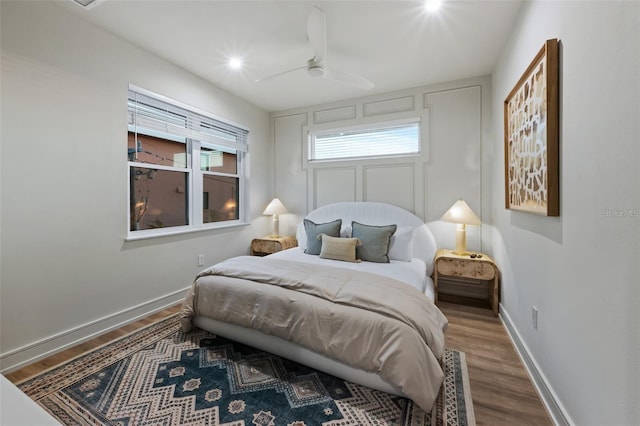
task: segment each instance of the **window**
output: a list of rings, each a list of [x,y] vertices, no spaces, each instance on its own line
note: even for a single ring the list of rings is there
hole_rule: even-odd
[[[373,157],[388,157],[393,156],[416,155],[420,153],[420,135],[419,121],[381,125],[372,125],[366,128],[310,132],[309,161],[355,159]]]
[[[131,86],[129,90],[128,109],[128,140],[127,155],[129,174],[129,236],[152,236],[221,226],[239,222],[243,215],[244,204],[243,200],[244,186],[243,160],[248,148],[248,130],[142,89]]]

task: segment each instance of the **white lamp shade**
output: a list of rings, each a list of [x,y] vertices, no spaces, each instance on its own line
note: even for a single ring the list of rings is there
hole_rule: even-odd
[[[269,204],[262,214],[267,215],[275,215],[284,214],[288,212],[286,208],[278,198],[274,198]]]
[[[448,222],[459,224],[472,225],[480,225],[481,221],[467,204],[464,200],[460,199],[441,217],[441,220]]]

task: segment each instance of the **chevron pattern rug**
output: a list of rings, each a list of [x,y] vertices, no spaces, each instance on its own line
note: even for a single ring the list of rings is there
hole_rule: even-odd
[[[276,356],[200,330],[182,333],[177,316],[173,316],[59,366],[19,384],[19,388],[65,425],[132,425],[297,426],[325,425],[330,426],[388,425],[426,426],[431,425],[475,425],[464,353],[447,349],[445,357],[446,378],[436,405],[431,413],[426,413],[409,400],[350,383]]]

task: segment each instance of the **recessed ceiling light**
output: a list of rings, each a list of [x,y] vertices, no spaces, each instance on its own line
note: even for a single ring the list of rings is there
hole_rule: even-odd
[[[228,65],[231,69],[238,70],[242,68],[243,62],[241,58],[237,57],[231,57],[228,62]]]
[[[441,5],[442,7],[443,0],[425,0],[424,6],[426,11],[431,13],[435,12],[440,9]]]

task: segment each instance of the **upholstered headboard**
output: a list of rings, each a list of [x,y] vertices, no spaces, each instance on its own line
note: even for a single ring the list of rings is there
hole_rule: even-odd
[[[352,220],[367,225],[385,225],[396,224],[399,230],[403,228],[414,228],[413,235],[413,257],[423,260],[427,266],[427,275],[431,275],[435,253],[437,249],[434,237],[422,220],[413,214],[401,208],[389,204],[373,202],[340,202],[323,206],[309,213],[305,218],[317,223],[325,223],[338,219],[342,219],[343,233],[349,233]],[[299,223],[297,229],[297,237],[299,246],[306,247],[306,236],[303,224]]]

